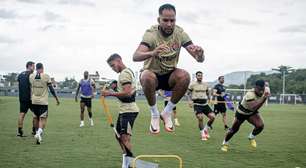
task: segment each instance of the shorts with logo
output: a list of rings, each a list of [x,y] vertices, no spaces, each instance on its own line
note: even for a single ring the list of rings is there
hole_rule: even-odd
[[[35,117],[46,118],[48,117],[48,105],[39,105],[33,104],[32,107],[33,114]]]
[[[117,120],[116,128],[117,132],[121,135],[122,134],[127,134],[132,135],[132,127],[133,129],[134,122],[138,114],[138,112],[128,112],[124,113],[120,113]]]
[[[87,98],[81,97],[80,103],[84,103],[85,105],[86,106],[90,108],[92,107],[92,100],[91,102],[92,98]]]

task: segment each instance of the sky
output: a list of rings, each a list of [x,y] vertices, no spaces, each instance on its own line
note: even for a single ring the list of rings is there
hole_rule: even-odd
[[[198,63],[183,49],[181,50],[178,67],[185,69],[191,74],[199,70],[204,71],[204,80],[211,81],[215,80],[218,76],[235,71],[267,71],[282,65],[286,65],[296,68],[306,68],[306,0],[283,0],[273,1],[251,0],[238,0],[234,1],[222,0],[211,1],[205,0],[178,0],[174,1],[148,0],[118,0],[112,1],[93,0],[0,0],[0,74],[11,72],[20,72],[24,70],[26,61],[42,62],[45,67],[45,72],[54,77],[57,81],[62,80],[66,77],[81,79],[85,70],[95,74],[96,70],[105,78],[117,79],[117,74],[113,72],[105,61],[113,52],[121,55],[126,65],[135,71],[142,68],[143,62],[132,62],[132,56],[138,46],[146,29],[157,23],[158,7],[165,3],[172,3],[177,9],[176,24],[183,28],[195,44],[200,46],[204,49],[205,57],[204,63]]]

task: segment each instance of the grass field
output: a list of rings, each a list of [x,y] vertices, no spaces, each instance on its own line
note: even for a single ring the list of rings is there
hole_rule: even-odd
[[[224,131],[220,116],[218,116],[213,126],[214,128],[211,133],[211,138],[206,142],[200,140],[199,131],[197,127],[197,122],[191,109],[184,102],[178,103],[178,114],[181,126],[176,128],[176,133],[167,133],[162,129],[160,134],[156,136],[150,135],[148,132],[150,117],[147,106],[144,100],[138,100],[138,104],[141,110],[140,114],[135,122],[134,133],[132,139],[134,155],[147,154],[176,154],[183,158],[184,167],[188,168],[243,167],[282,167],[287,168],[306,167],[306,106],[302,105],[270,105],[262,109],[261,112],[265,122],[265,129],[257,138],[258,147],[255,151],[250,149],[247,136],[252,128],[247,122],[242,126],[240,130],[233,138],[230,143],[230,150],[226,154],[219,149],[224,136]],[[95,126],[93,127],[88,126],[87,114],[84,127],[79,129],[79,104],[75,103],[73,99],[61,99],[61,105],[57,107],[53,99],[50,99],[48,124],[43,137],[43,143],[40,145],[36,145],[34,139],[31,135],[31,111],[27,114],[24,126],[24,130],[27,137],[21,138],[16,136],[17,120],[19,108],[18,98],[14,97],[0,97],[0,168],[23,168],[34,167],[53,168],[57,167],[68,168],[119,168],[121,165],[121,151],[115,139],[111,130],[106,122],[106,118],[98,99],[93,101],[93,111]],[[160,167],[165,168],[173,168],[178,167],[178,162],[170,159],[153,159],[160,163]],[[117,116],[117,100],[107,100],[115,119]],[[228,119],[230,123],[233,118],[233,112],[228,112],[229,116]],[[162,102],[159,103],[161,108]]]

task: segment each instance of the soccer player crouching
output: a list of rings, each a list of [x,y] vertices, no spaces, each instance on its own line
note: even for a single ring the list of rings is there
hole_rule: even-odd
[[[262,119],[258,111],[263,105],[266,101],[267,99],[270,95],[270,89],[265,85],[265,81],[261,80],[257,80],[255,83],[255,87],[251,90],[247,92],[243,98],[243,100],[239,103],[232,126],[228,131],[225,136],[225,138],[222,145],[221,150],[227,152],[229,147],[229,141],[235,133],[237,133],[239,129],[241,124],[246,120],[251,124],[255,127],[254,128],[253,131],[249,134],[248,138],[252,147],[256,148],[257,145],[255,140],[255,136],[259,134],[263,129],[264,128],[264,124]]]

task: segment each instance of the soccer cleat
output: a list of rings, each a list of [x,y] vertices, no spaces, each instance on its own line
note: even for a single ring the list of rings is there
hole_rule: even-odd
[[[150,133],[154,134],[158,134],[160,132],[159,117],[151,117],[151,121],[149,131],[150,129]]]
[[[174,125],[176,126],[180,126],[180,124],[177,118],[175,118],[174,121]]]
[[[251,147],[256,148],[257,147],[257,143],[256,143],[255,139],[250,139],[249,138]]]
[[[207,141],[208,140],[207,136],[203,133],[201,133],[201,140],[203,141]]]
[[[229,145],[228,144],[224,144],[221,146],[221,150],[225,152],[227,152],[229,147]]]
[[[21,129],[17,131],[17,136],[22,137],[23,137],[23,129],[22,131]]]
[[[225,132],[226,131],[230,128],[226,125],[224,127]]]
[[[36,139],[36,144],[40,144],[42,140],[42,138],[40,134],[35,134],[34,138]]]
[[[90,126],[94,126],[94,124],[93,119],[90,119]]]
[[[173,123],[171,118],[171,114],[169,113],[162,112],[161,115],[161,119],[164,123],[164,127],[167,132],[173,132],[174,130],[174,128]]]
[[[82,123],[81,121],[80,127],[83,127],[84,125],[83,121]]]

